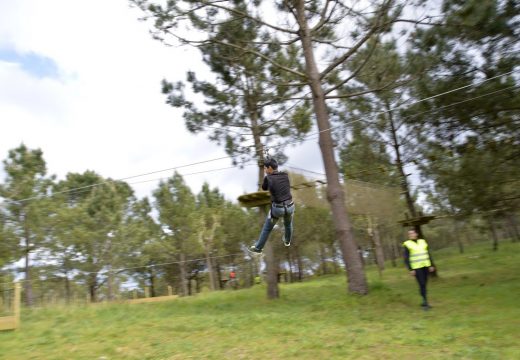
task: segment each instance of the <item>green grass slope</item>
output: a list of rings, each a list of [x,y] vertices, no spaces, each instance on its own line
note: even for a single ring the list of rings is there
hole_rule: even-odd
[[[387,268],[381,281],[374,269],[367,270],[372,292],[366,297],[347,295],[344,275],[322,277],[308,282],[281,286],[282,299],[266,301],[264,286],[244,290],[210,293],[163,303],[127,305],[110,304],[81,307],[61,307],[25,311],[22,316],[22,327],[18,332],[0,332],[0,359],[268,359],[520,359],[520,244],[502,244],[499,252],[493,253],[487,244],[470,247],[466,254],[460,255],[453,248],[434,253],[442,277],[429,283],[432,311],[425,312],[419,308],[420,299],[415,281],[403,268]]]

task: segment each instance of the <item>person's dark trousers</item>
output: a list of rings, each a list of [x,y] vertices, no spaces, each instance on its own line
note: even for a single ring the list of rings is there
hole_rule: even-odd
[[[423,306],[428,306],[427,295],[427,283],[429,271],[428,272],[428,267],[422,267],[424,268],[415,269],[415,276],[419,285],[420,291],[420,293],[423,299]]]

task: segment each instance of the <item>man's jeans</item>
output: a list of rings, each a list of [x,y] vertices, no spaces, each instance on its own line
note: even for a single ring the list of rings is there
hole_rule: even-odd
[[[271,232],[278,220],[278,219],[283,217],[285,230],[285,241],[289,242],[292,237],[293,227],[293,215],[295,210],[295,206],[293,203],[291,206],[283,207],[279,207],[271,206],[271,208],[264,224],[259,238],[255,245],[258,250],[262,250]]]

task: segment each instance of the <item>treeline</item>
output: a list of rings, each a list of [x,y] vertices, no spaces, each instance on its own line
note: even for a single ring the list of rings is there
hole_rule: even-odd
[[[4,288],[9,289],[14,277],[22,279],[24,298],[28,306],[57,299],[61,301],[86,300],[91,302],[132,297],[135,289],[142,295],[144,287],[148,287],[150,296],[165,295],[168,285],[178,295],[191,295],[204,289],[215,290],[226,288],[231,271],[237,274],[235,286],[245,287],[252,286],[265,271],[261,262],[248,256],[245,250],[259,234],[260,226],[257,208],[249,211],[226,199],[220,191],[206,184],[195,194],[178,173],[159,183],[150,198],[137,199],[133,190],[126,182],[104,178],[91,170],[81,173],[68,173],[62,181],[48,174],[43,153],[40,149],[31,149],[23,145],[11,150],[3,163],[5,178],[0,185],[1,204],[0,209],[0,272]],[[311,274],[338,271],[341,266],[328,208],[309,206],[318,195],[316,188],[312,188],[306,197],[301,198],[295,224],[297,229],[294,246],[288,249],[282,246],[281,235],[275,231],[271,240],[275,244],[281,280],[298,281]]]
[[[172,286],[177,294],[188,295],[200,290],[200,278],[206,278],[203,285],[217,290],[223,272],[243,264],[244,256],[240,248],[254,238],[252,230],[257,230],[257,220],[252,224],[252,215],[226,199],[217,189],[212,189],[206,184],[195,195],[177,172],[165,181],[160,182],[151,199],[135,197],[133,190],[126,182],[104,178],[92,171],[81,173],[68,173],[63,181],[47,175],[45,161],[41,150],[32,150],[23,145],[10,151],[4,163],[5,180],[0,186],[0,194],[3,200],[1,208],[1,243],[0,259],[6,281],[13,270],[24,272],[24,295],[28,305],[46,294],[59,293],[61,298],[71,299],[81,293],[83,298],[87,293],[90,301],[120,297],[124,282],[130,283],[130,288],[146,284],[150,287],[152,296],[156,295],[156,289]],[[252,272],[244,281],[251,285]],[[197,289],[189,288],[195,279]],[[212,274],[202,276],[200,272]]]
[[[257,209],[247,210],[228,200],[216,189],[204,184],[198,193],[193,193],[179,173],[159,183],[151,198],[136,199],[132,188],[125,182],[104,178],[92,171],[67,174],[63,181],[48,175],[42,151],[21,146],[10,151],[3,163],[6,178],[0,185],[2,199],[0,229],[0,259],[3,288],[11,288],[9,283],[17,273],[23,273],[24,299],[28,305],[58,301],[94,301],[130,298],[137,291],[142,297],[146,286],[150,296],[166,295],[169,285],[177,295],[191,295],[201,291],[252,286],[264,277],[265,269],[261,261],[250,257],[244,249],[258,236],[260,225]],[[293,190],[297,206],[293,247],[282,247],[281,232],[275,230],[270,240],[274,247],[280,281],[300,281],[309,276],[340,272],[344,267],[330,212],[324,198],[325,186],[305,187]],[[395,266],[400,263],[400,245],[404,230],[397,221],[405,206],[398,193],[398,189],[355,181],[346,188],[352,200],[348,206],[359,248],[359,255],[365,264],[375,263],[383,268],[385,258]],[[488,233],[484,217],[472,217],[465,220],[455,217],[447,217],[425,229],[431,244],[436,248],[458,244],[463,252],[464,245],[485,239]],[[494,230],[497,237],[517,239],[516,227],[506,221],[498,221]],[[302,175],[291,174],[293,184],[312,184]],[[236,279],[230,279],[230,272],[236,273]],[[379,249],[383,258],[376,257]]]
[[[404,218],[419,219],[424,215],[443,216],[422,229],[434,248],[456,243],[462,251],[465,243],[491,237],[495,251],[501,237],[519,240],[518,214],[520,207],[520,85],[520,4],[515,1],[410,1],[378,0],[366,4],[354,1],[281,1],[272,3],[257,1],[177,1],[130,0],[144,12],[156,40],[195,45],[216,79],[208,82],[189,71],[184,82],[163,80],[161,88],[169,105],[183,109],[186,128],[193,133],[207,132],[210,140],[222,145],[237,166],[252,159],[261,163],[268,145],[280,160],[285,160],[284,146],[318,138],[328,187],[302,191],[298,198],[294,247],[267,252],[268,264],[291,265],[288,278],[300,278],[308,271],[339,271],[340,264],[346,264],[349,291],[366,295],[368,288],[360,256],[372,247],[381,264],[383,258],[398,259],[402,229],[396,222]],[[205,187],[194,195],[178,174],[158,186],[151,199],[136,199],[127,183],[102,178],[94,173],[70,174],[61,182],[46,174],[41,151],[21,147],[10,152],[5,164],[6,179],[1,188],[3,199],[1,256],[5,264],[23,259],[28,284],[55,273],[64,281],[63,290],[78,284],[89,289],[91,299],[114,296],[117,281],[141,282],[160,289],[166,283],[185,296],[203,286],[213,289],[221,288],[222,273],[236,266],[246,286],[265,270],[236,251],[256,237],[258,215],[225,200],[218,190]],[[399,190],[397,203],[386,191],[367,190],[374,186]],[[138,269],[115,273],[132,263]],[[280,266],[266,266],[272,276]],[[26,283],[26,298],[34,298]],[[268,297],[277,297],[278,291],[268,291]],[[261,166],[255,183],[262,182]],[[152,267],[167,261],[175,264]],[[37,260],[57,257],[53,262]]]
[[[408,218],[419,220],[412,225],[420,232],[421,209],[417,201],[419,192],[428,196],[428,203],[423,212],[448,214],[463,221],[479,215],[492,230],[496,249],[498,223],[506,221],[515,230],[519,205],[520,154],[519,79],[520,51],[520,3],[512,0],[446,0],[442,1],[386,0],[363,2],[346,0],[239,1],[212,2],[179,0],[164,2],[152,0],[130,0],[149,22],[154,38],[167,44],[192,45],[200,50],[202,59],[214,76],[212,82],[201,79],[191,70],[184,81],[162,81],[162,89],[168,104],[183,109],[186,127],[193,132],[206,132],[211,140],[224,146],[229,155],[242,159],[253,158],[262,160],[265,144],[273,145],[280,154],[284,144],[318,138],[328,186],[326,196],[331,210],[335,231],[347,269],[348,291],[359,294],[368,293],[367,280],[355,250],[361,245],[350,226],[357,220],[348,216],[344,204],[349,196],[342,187],[344,178],[400,187]],[[267,297],[278,297],[275,287],[272,283]]]

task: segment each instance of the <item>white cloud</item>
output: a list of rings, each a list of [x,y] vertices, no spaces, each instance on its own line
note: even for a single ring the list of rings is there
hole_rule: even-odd
[[[151,39],[146,24],[137,20],[141,13],[129,6],[127,1],[86,0],[82,1],[54,0],[46,1],[26,0],[0,3],[0,48],[11,48],[21,53],[35,53],[52,59],[58,67],[58,77],[37,78],[26,72],[17,64],[0,61],[0,158],[5,159],[8,151],[23,142],[31,148],[41,148],[48,165],[48,172],[62,178],[68,172],[95,171],[106,177],[120,178],[199,161],[225,156],[222,149],[207,140],[205,135],[194,136],[185,130],[182,112],[165,104],[165,98],[160,92],[160,81],[164,78],[174,81],[184,80],[186,71],[193,70],[208,76],[208,72],[197,51],[188,47],[171,48]],[[198,191],[205,180],[213,187],[218,186],[230,200],[242,193],[255,190],[257,168],[253,166],[242,170],[228,170],[185,177],[194,191]],[[315,170],[321,170],[320,151],[314,142],[308,142],[301,150],[291,149],[288,154],[296,156],[291,162]],[[182,169],[181,174],[231,166],[229,159]],[[149,195],[156,182],[133,185],[138,196]],[[168,172],[130,180],[130,182],[169,176]]]

